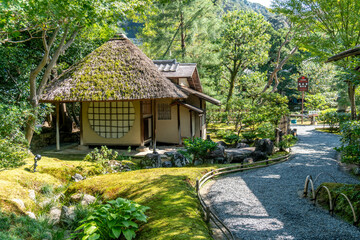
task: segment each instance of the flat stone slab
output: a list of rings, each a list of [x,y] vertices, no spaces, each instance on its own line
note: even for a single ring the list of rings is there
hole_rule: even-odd
[[[225,149],[225,150],[227,157],[229,163],[238,163],[243,162],[244,159],[248,157],[251,153],[255,151],[255,147],[248,147],[246,148],[233,148]]]

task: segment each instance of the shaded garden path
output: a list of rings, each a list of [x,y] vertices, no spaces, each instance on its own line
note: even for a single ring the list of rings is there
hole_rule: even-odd
[[[289,161],[261,169],[228,175],[217,180],[211,187],[207,195],[212,207],[233,233],[236,239],[360,239],[360,232],[356,227],[330,216],[327,211],[315,207],[306,199],[301,198],[304,182],[307,175],[317,176],[321,172],[330,173],[338,182],[349,183],[358,183],[358,181],[345,173],[338,170],[338,164],[334,158],[336,153],[333,148],[339,144],[339,137],[332,134],[315,131],[313,126],[297,126],[299,138],[299,142],[292,148],[293,156]],[[324,174],[319,177],[316,185],[333,179]]]

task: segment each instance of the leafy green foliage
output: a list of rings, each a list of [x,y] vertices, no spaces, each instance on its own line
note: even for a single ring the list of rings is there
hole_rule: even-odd
[[[91,152],[85,156],[84,161],[87,161],[95,163],[98,172],[100,173],[111,172],[112,170],[109,165],[109,161],[114,160],[118,157],[118,153],[117,152],[107,148],[107,146],[101,146],[101,149],[96,148]]]
[[[335,127],[339,126],[343,123],[349,120],[350,120],[350,114],[348,113],[337,112],[337,110],[335,109],[328,109],[323,111],[322,111],[319,116],[319,119],[330,126],[330,129],[334,129]]]
[[[190,155],[191,153],[194,157],[194,161],[196,160],[200,160],[204,162],[208,153],[216,149],[217,144],[214,142],[207,140],[203,140],[202,138],[198,138],[197,137],[193,138],[188,138],[183,140],[185,148]]]
[[[360,21],[358,17],[358,13],[360,9],[359,1],[352,0],[348,1],[308,0],[274,0],[274,11],[284,15],[294,24],[306,27],[306,34],[300,35],[298,41],[300,49],[305,50],[312,54],[318,59],[322,61],[338,53],[352,48],[360,43],[360,38],[353,38],[360,35]],[[356,119],[355,88],[354,84],[358,84],[359,73],[353,69],[359,65],[357,57],[347,57],[334,63],[348,72],[353,72],[355,76],[349,79],[346,84],[349,86],[348,95],[351,105],[352,119]],[[316,75],[318,71],[311,72],[312,75]],[[312,81],[316,82],[318,80],[313,77]],[[342,76],[339,80],[343,81],[345,80]]]
[[[230,101],[233,95],[234,89],[238,82],[238,76],[244,74],[245,69],[258,67],[258,65],[268,60],[268,51],[270,47],[269,43],[270,35],[266,33],[267,29],[272,27],[265,20],[263,16],[250,11],[247,12],[243,11],[232,11],[224,15],[222,20],[224,25],[219,42],[219,47],[222,67],[226,73],[225,77],[228,83],[226,105],[226,110],[229,110],[230,106]]]
[[[273,124],[269,122],[264,122],[259,125],[256,131],[256,137],[260,139],[269,138],[273,140],[275,139],[275,133],[274,129],[275,129]]]
[[[28,118],[32,113],[28,105],[9,105],[0,103],[0,160],[0,168],[11,168],[21,166],[24,162],[24,158],[28,155],[27,150],[27,143],[24,136],[23,132],[23,128]]]
[[[225,135],[224,138],[227,143],[232,144],[238,143],[241,140],[241,136],[238,135],[233,133],[229,133]]]
[[[282,141],[279,142],[279,148],[282,149],[286,149],[291,147],[297,140],[298,139],[294,136],[290,134],[286,135],[284,135]]]
[[[92,214],[80,222],[81,224],[72,235],[72,239],[84,239],[82,240],[91,239],[119,239],[120,236],[124,236],[128,240],[134,239],[136,235],[135,233],[139,226],[135,221],[146,222],[147,218],[144,212],[149,208],[135,203],[129,200],[118,198],[115,200],[108,201],[107,204],[96,206]]]
[[[340,130],[341,134],[341,145],[338,149],[337,147],[336,149],[342,152],[342,160],[343,162],[356,164],[360,166],[360,147],[359,149],[360,143],[360,121],[349,121],[341,124]]]
[[[320,94],[316,94],[314,95],[310,95],[306,96],[306,102],[304,102],[304,105],[306,109],[311,110],[321,110],[325,107],[326,101],[326,99],[324,95]]]
[[[242,135],[246,140],[251,141],[255,139],[256,139],[257,136],[255,132],[253,131],[245,131],[247,132],[243,132]]]
[[[14,240],[23,239],[65,239],[65,232],[63,229],[54,227],[46,218],[41,218],[37,220],[32,219],[26,216],[16,216],[15,214],[2,212],[0,210],[0,239]]]
[[[356,215],[359,216],[360,212],[360,184],[353,184],[331,183],[323,183],[318,187],[324,186],[328,187],[333,199],[339,194],[342,193],[348,197],[352,204],[354,208]],[[338,216],[351,223],[353,223],[353,214],[350,206],[347,201],[343,196],[339,196],[336,202],[336,206],[334,210],[335,214]],[[329,203],[328,202],[328,195],[324,188],[319,192],[319,200],[318,202],[322,205],[327,208]]]
[[[214,58],[213,43],[216,38],[219,27],[219,20],[218,16],[220,9],[210,0],[165,1],[158,0],[154,2],[150,13],[145,17],[138,20],[143,23],[143,27],[137,36],[142,42],[142,47],[145,53],[150,57],[156,59],[166,59],[173,58],[183,62],[195,62],[201,65],[210,64]],[[204,69],[199,68],[200,72]]]

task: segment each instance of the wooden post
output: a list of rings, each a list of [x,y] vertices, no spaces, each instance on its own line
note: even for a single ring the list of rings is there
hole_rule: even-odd
[[[80,144],[81,146],[84,145],[83,140],[83,116],[82,118],[83,111],[82,113],[83,109],[83,105],[82,107],[83,103],[81,101],[80,103]]]
[[[179,144],[180,145],[182,145],[181,132],[181,126],[180,111],[180,106],[181,105],[177,104],[177,114],[178,128]]]
[[[156,116],[157,118],[156,113],[156,101],[154,98],[153,103],[153,132],[152,136],[153,148],[153,153],[157,153],[156,150]]]
[[[206,213],[205,218],[205,222],[208,223],[210,222],[210,210],[208,206],[207,205],[205,211]]]
[[[303,120],[304,108],[304,91],[302,91],[302,113],[301,120],[301,124],[303,124]]]
[[[200,192],[199,191],[199,179],[197,179],[196,182],[196,193]]]
[[[190,111],[190,137],[193,138],[193,132],[192,123],[193,125],[192,116],[192,112],[190,109],[189,113]]]
[[[56,150],[60,150],[60,138],[59,123],[59,103],[56,103]]]
[[[140,101],[140,126],[141,138],[141,142],[140,146],[144,146],[144,126],[143,111],[143,101]]]
[[[200,138],[203,139],[203,115],[199,115],[199,119],[200,123],[199,121],[200,131]],[[202,100],[200,97],[199,101],[200,99],[200,107],[202,110]]]

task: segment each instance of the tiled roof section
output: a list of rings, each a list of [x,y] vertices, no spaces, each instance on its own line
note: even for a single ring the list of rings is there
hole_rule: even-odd
[[[191,78],[196,68],[196,63],[179,63],[174,59],[170,60],[153,60],[154,63],[160,72],[163,72],[164,75],[169,78],[175,78],[173,77],[180,78],[178,77],[185,78]]]
[[[158,66],[158,70],[162,72],[176,72],[178,68],[179,64],[175,59],[171,59],[173,60],[155,60],[153,61],[156,66],[157,68]]]
[[[190,87],[198,91],[202,92],[202,88],[198,74],[197,69],[197,64],[195,63],[179,63],[174,59],[172,60],[155,60],[153,61],[159,71],[163,73],[166,78],[173,80],[177,80],[180,78],[187,78]]]

